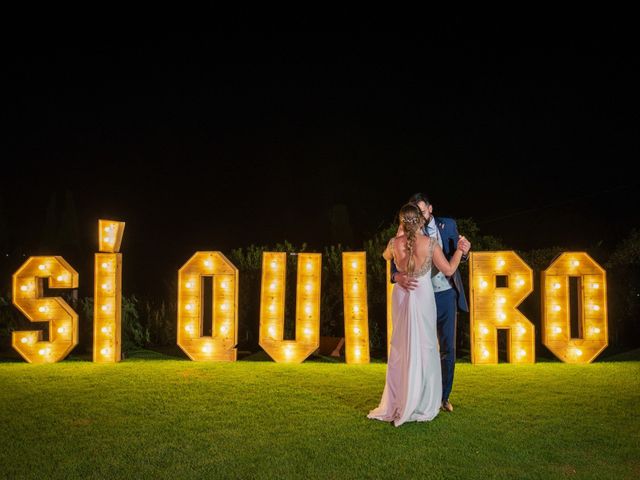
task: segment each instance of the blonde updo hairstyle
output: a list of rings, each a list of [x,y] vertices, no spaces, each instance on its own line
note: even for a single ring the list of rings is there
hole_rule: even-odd
[[[408,257],[407,272],[410,274],[414,272],[415,268],[415,261],[413,257],[413,253],[415,245],[416,235],[419,230],[424,226],[425,219],[419,207],[413,203],[408,203],[402,207],[399,213],[399,222],[407,238],[406,250]]]

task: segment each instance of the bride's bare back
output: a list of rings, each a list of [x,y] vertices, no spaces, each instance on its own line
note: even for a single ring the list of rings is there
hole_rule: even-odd
[[[397,269],[402,272],[406,272],[409,260],[407,248],[407,235],[401,235],[396,237],[395,237],[392,243],[393,252],[389,251],[389,256],[393,253],[393,256]],[[413,255],[414,261],[414,272],[421,268],[428,257],[431,239],[431,238],[422,234],[418,234],[415,239]],[[390,259],[385,254],[386,259]]]
[[[393,259],[399,272],[406,272],[409,259],[407,249],[407,236],[403,234],[392,239],[383,253],[383,257],[387,260]],[[439,244],[435,243],[433,250],[432,263],[446,276],[452,276],[459,264],[462,254],[460,250],[456,251],[450,263],[446,258]],[[420,270],[429,255],[429,251],[431,247],[430,242],[436,241],[423,234],[417,234],[415,240],[413,255],[414,261],[414,272]]]

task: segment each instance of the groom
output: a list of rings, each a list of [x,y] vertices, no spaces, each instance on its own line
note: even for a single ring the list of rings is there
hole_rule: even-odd
[[[440,349],[443,387],[442,392],[442,409],[449,412],[453,412],[453,407],[449,400],[453,382],[455,363],[456,331],[456,321],[457,309],[467,312],[469,311],[460,274],[457,270],[452,277],[447,278],[433,266],[432,271],[432,282],[436,300],[438,341]],[[433,208],[426,195],[417,192],[408,201],[417,205],[426,219],[424,233],[437,240],[442,248],[447,260],[450,260],[458,247],[459,236],[455,219],[432,216]],[[392,270],[391,281],[399,284],[403,289],[414,290],[417,284],[416,279],[408,277],[406,273],[398,272],[393,261],[391,265]],[[467,239],[461,239],[460,248],[463,252],[463,260],[467,259],[471,244]]]

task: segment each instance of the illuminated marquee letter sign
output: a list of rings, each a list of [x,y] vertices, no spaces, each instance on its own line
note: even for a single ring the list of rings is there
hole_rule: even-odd
[[[259,345],[278,363],[301,363],[319,347],[320,302],[321,254],[311,253],[298,253],[296,301],[296,340],[283,340],[284,334],[285,291],[286,281],[286,252],[263,252],[259,338]]]
[[[94,322],[93,361],[100,363],[113,363],[121,360],[121,284],[122,254],[118,253],[120,249],[125,223],[121,222],[101,219],[99,223],[99,253],[95,253],[94,282]]]
[[[178,312],[177,343],[192,360],[201,361],[235,361],[237,356],[237,324],[238,270],[221,252],[198,252],[179,270],[178,287]],[[202,282],[203,277],[213,277],[212,336],[202,336],[203,324],[203,297]]]
[[[542,309],[543,313],[543,343],[561,360],[568,363],[590,363],[607,347],[608,334],[605,271],[590,257],[585,253],[562,253],[542,275],[543,303]],[[571,331],[570,326],[569,277],[578,277],[578,307],[579,325],[578,338],[570,338]]]
[[[366,252],[342,252],[343,278],[344,326],[345,332],[345,348],[346,364],[366,364],[370,362],[367,295],[366,270]]]
[[[469,263],[471,284],[470,307],[471,354],[473,364],[488,364],[497,363],[498,359],[497,330],[502,329],[508,330],[508,354],[510,363],[533,363],[535,359],[535,334],[533,325],[516,307],[533,291],[532,280],[532,269],[514,252],[504,252],[473,252]]]
[[[49,322],[49,332],[48,341],[42,341],[42,331],[13,331],[12,336],[12,346],[28,363],[53,363],[64,359],[78,343],[78,314],[60,297],[43,297],[43,282],[47,279],[49,288],[78,288],[79,274],[60,256],[42,256],[40,257],[30,257],[13,276],[13,303],[31,322]]]
[[[391,339],[393,330],[392,307],[392,299],[393,287],[394,285],[391,281],[391,261],[387,259],[386,266],[386,287],[387,309],[387,359],[390,355]]]

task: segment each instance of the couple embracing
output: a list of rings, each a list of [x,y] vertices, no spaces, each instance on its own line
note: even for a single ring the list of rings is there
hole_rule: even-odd
[[[409,421],[429,421],[436,417],[440,410],[454,411],[449,398],[452,388],[455,364],[456,309],[468,310],[461,278],[457,268],[462,260],[466,260],[471,244],[465,237],[459,236],[455,219],[432,216],[433,208],[425,194],[414,194],[399,213],[399,233],[390,240],[383,254],[384,258],[392,261],[392,313],[393,329],[384,390],[379,406],[368,414],[369,418],[390,422],[397,426]]]

